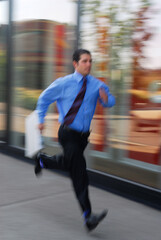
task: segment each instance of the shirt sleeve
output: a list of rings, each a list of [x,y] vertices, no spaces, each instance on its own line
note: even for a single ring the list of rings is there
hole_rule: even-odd
[[[105,89],[105,91],[108,97],[108,101],[107,102],[103,102],[103,101],[100,97],[99,95],[99,101],[103,107],[111,107],[115,105],[115,97],[111,94],[108,86],[102,82],[101,86],[99,87]]]
[[[41,94],[38,99],[36,110],[37,110],[39,119],[39,123],[44,123],[44,119],[46,115],[46,113],[50,104],[56,101],[61,98],[63,90],[63,80],[64,79],[60,78],[56,80],[51,84],[50,83],[49,87],[44,90]]]

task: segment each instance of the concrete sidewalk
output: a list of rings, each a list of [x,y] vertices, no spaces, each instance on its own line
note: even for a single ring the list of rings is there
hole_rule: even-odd
[[[44,170],[41,178],[36,178],[33,169],[33,165],[6,155],[0,154],[0,240],[71,240],[92,239],[125,240],[161,240],[161,212],[144,205],[128,200],[124,198],[90,186],[90,197],[94,211],[98,212],[105,208],[109,208],[109,213],[105,219],[93,232],[89,233],[84,228],[80,210],[72,189],[70,179],[57,173],[54,173],[50,171]]]

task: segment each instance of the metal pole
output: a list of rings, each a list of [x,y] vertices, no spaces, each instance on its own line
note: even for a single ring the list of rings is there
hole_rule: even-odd
[[[6,76],[6,106],[7,104],[6,111],[6,144],[9,145],[10,141],[11,120],[11,104],[12,98],[11,100],[12,90],[11,84],[12,82],[12,45],[12,22],[13,4],[13,0],[8,0],[9,5],[8,12],[9,17],[8,19],[7,36],[7,59]]]
[[[81,0],[78,0],[77,7],[77,20],[76,35],[76,49],[80,48],[79,47],[80,41],[80,16],[81,4]]]

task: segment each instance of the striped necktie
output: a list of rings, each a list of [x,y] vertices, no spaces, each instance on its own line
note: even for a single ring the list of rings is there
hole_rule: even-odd
[[[82,87],[79,92],[74,101],[71,107],[67,113],[64,118],[64,125],[68,126],[70,124],[74,121],[75,117],[76,116],[81,105],[86,91],[86,86],[87,80],[84,76],[83,81],[83,83]]]

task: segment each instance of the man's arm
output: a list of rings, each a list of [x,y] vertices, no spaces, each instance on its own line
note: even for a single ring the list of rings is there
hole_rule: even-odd
[[[108,102],[108,96],[103,88],[100,88],[99,91],[99,95],[103,102],[106,103]]]
[[[38,115],[39,119],[39,123],[38,127],[40,130],[41,132],[44,128],[44,119],[46,115],[47,110],[50,104],[54,102],[60,98],[61,98],[63,89],[62,82],[62,78],[55,80],[50,86],[43,91],[39,97],[37,104],[36,110],[37,110]]]
[[[108,86],[103,83],[99,89],[99,100],[100,102],[103,107],[111,107],[115,105],[115,98],[110,92]]]

